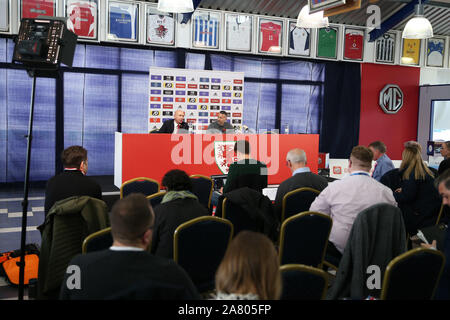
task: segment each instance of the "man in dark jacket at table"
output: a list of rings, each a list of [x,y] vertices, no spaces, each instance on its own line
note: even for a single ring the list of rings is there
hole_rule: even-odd
[[[164,122],[158,133],[171,133],[169,134],[175,133],[173,134],[182,133],[188,133],[189,129],[189,125],[185,122],[184,121],[185,113],[183,110],[179,109],[175,111],[174,118],[173,120],[168,120]]]

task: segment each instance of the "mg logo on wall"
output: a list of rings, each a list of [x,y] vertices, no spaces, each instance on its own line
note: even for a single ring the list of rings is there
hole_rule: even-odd
[[[381,91],[379,97],[379,104],[385,113],[390,114],[395,114],[400,110],[403,105],[403,93],[398,85],[388,84]]]

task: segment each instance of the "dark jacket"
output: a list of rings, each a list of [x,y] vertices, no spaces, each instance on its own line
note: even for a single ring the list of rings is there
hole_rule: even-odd
[[[81,289],[68,288],[67,283],[70,277],[75,272],[66,273],[61,290],[60,299],[71,300],[147,299],[174,299],[181,300],[200,299],[197,290],[184,270],[171,260],[156,256],[144,251],[114,251],[110,249],[76,256],[69,264],[79,266],[81,277]]]
[[[359,213],[353,224],[346,247],[339,265],[334,284],[328,292],[327,299],[338,299],[346,297],[350,297],[354,299],[363,299],[370,295],[379,297],[384,274],[386,267],[392,259],[406,251],[406,236],[404,224],[401,212],[397,207],[385,203],[372,206]],[[373,265],[378,266],[380,273],[378,278],[380,289],[369,289],[367,285],[367,279],[377,272],[370,269],[368,273],[368,267]],[[371,280],[370,283],[376,283],[376,281]]]
[[[56,299],[58,296],[65,271],[71,259],[77,254],[81,253],[82,247],[82,243],[87,236],[102,229],[109,227],[109,223],[108,212],[106,204],[101,200],[86,196],[72,197],[56,202],[46,217],[44,224],[38,227],[42,236],[38,275],[38,299]]]
[[[278,217],[281,217],[282,205],[283,197],[289,192],[299,188],[307,187],[315,189],[321,191],[328,186],[328,181],[323,177],[313,173],[309,172],[304,172],[302,173],[298,173],[284,181],[278,187],[276,196],[275,201],[275,211]]]
[[[401,183],[402,193],[394,192],[394,197],[397,202],[399,207],[402,211],[407,231],[411,236],[417,233],[417,229],[423,228],[435,224],[440,210],[441,202],[439,194],[434,185],[434,180],[432,176],[427,175],[425,180],[415,180],[414,175],[413,171],[408,179],[402,179]],[[402,171],[399,172],[402,176]]]
[[[448,169],[450,168],[450,158],[448,158],[441,161],[441,162],[438,169],[438,175],[440,175]]]
[[[241,207],[249,216],[255,225],[254,231],[255,230],[264,234],[274,241],[278,239],[279,220],[277,218],[273,209],[272,203],[268,197],[255,190],[245,187],[227,193],[219,198],[219,204],[216,210],[215,216],[222,217],[222,204],[223,198],[227,197],[227,200]]]
[[[185,198],[183,199],[177,199],[160,204],[154,208],[155,216],[155,222],[153,231],[153,235],[151,247],[151,253],[160,256],[171,259],[173,259],[173,236],[176,228],[183,223],[195,218],[202,216],[209,215],[209,213],[207,209],[195,199],[189,198]]]
[[[225,185],[223,189],[223,194],[240,188],[247,187],[251,188],[262,193],[262,189],[266,188],[268,179],[267,174],[267,166],[263,163],[259,161],[252,159],[247,159],[232,163],[230,166]]]
[[[67,170],[51,178],[47,183],[45,195],[45,216],[47,214],[55,202],[74,196],[90,196],[102,200],[102,194],[100,185],[93,179],[84,175],[81,171],[77,170],[75,171]]]
[[[171,119],[173,120],[169,120],[165,121],[159,130],[158,133],[173,133],[175,120]],[[186,122],[182,122],[180,128],[180,130],[183,129],[183,131],[179,133],[188,133],[189,127],[189,126]]]

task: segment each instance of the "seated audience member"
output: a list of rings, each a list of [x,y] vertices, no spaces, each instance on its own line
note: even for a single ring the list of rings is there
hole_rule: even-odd
[[[261,162],[250,158],[250,143],[246,140],[241,140],[235,142],[234,151],[237,155],[238,161],[231,164],[229,168],[225,185],[221,188],[221,192],[213,191],[211,202],[213,206],[217,206],[222,192],[224,194],[240,188],[248,187],[257,191],[260,192],[267,187],[267,183],[268,179],[267,174],[267,166]]]
[[[450,168],[450,141],[446,141],[441,144],[441,148],[440,152],[444,159],[440,164],[438,168],[438,175],[440,175],[445,171]]]
[[[394,192],[394,196],[403,214],[404,219],[407,232],[411,235],[415,235],[418,229],[435,224],[440,208],[440,200],[439,195],[434,186],[434,175],[421,158],[420,148],[416,145],[411,144],[404,148],[402,155],[402,161],[399,171],[402,180],[399,188]]]
[[[237,155],[238,161],[233,163],[230,165],[226,182],[223,188],[223,194],[239,188],[248,187],[260,192],[267,187],[267,165],[250,157],[250,143],[246,140],[241,140],[235,142],[234,151]]]
[[[393,164],[391,159],[387,156],[386,151],[386,146],[383,142],[379,141],[375,141],[368,145],[373,154],[373,160],[376,161],[373,172],[372,173],[372,177],[378,181],[380,181],[381,177],[387,172],[395,168]]]
[[[189,127],[189,125],[185,122],[184,121],[185,113],[183,110],[179,109],[180,110],[176,110],[174,115],[174,119],[165,121],[161,127],[158,132],[161,133],[168,133],[172,134],[183,133],[188,133]]]
[[[380,203],[388,203],[396,206],[397,204],[390,189],[374,179],[371,178],[369,173],[373,156],[371,150],[363,146],[357,146],[352,149],[349,161],[349,175],[340,180],[334,181],[327,186],[320,194],[311,205],[310,210],[330,215],[333,220],[332,231],[331,229],[326,255],[335,261],[340,260],[348,239],[354,221],[359,213],[370,206]]]
[[[115,202],[110,214],[111,230],[114,243],[110,249],[76,256],[69,264],[61,290],[60,299],[68,300],[139,299],[200,299],[199,295],[193,283],[184,270],[171,260],[153,255],[146,251],[151,241],[154,218],[153,211],[147,199],[141,194],[132,194]],[[74,276],[78,271],[79,279]]]
[[[102,194],[100,185],[94,180],[86,176],[88,168],[88,163],[87,150],[80,146],[72,146],[65,149],[62,153],[61,157],[64,168],[64,171],[48,180],[45,193],[45,216],[47,214],[55,202],[74,196],[90,196],[102,200]]]
[[[450,300],[450,233],[447,227],[445,231],[444,249],[444,253],[446,258],[445,265],[435,296],[435,299],[440,300]],[[437,186],[439,193],[442,198],[442,203],[448,207],[450,206],[450,169],[447,169],[436,179],[435,184]],[[436,240],[433,240],[431,245],[426,244],[422,244],[422,246],[430,248],[430,247],[437,248]]]
[[[279,266],[278,255],[272,242],[265,236],[259,233],[248,231],[242,231],[232,240],[216,273],[216,284],[217,300],[276,300],[280,298],[281,292],[281,276],[279,270]]]
[[[189,177],[183,170],[171,170],[165,174],[162,181],[162,185],[166,188],[167,192],[159,205],[155,207],[155,223],[151,248],[151,252],[156,255],[172,259],[173,257],[173,236],[176,228],[183,223],[195,218],[202,216],[209,215],[208,210],[199,202],[197,197],[192,192],[192,185]]]
[[[275,210],[278,216],[281,217],[282,205],[283,197],[289,192],[296,189],[306,187],[312,188],[321,191],[328,186],[326,178],[313,173],[310,170],[306,165],[307,161],[306,154],[303,149],[293,149],[288,152],[286,157],[287,165],[290,169],[292,173],[291,177],[281,183],[278,188],[275,200]]]
[[[218,115],[217,121],[216,121],[212,123],[208,126],[207,133],[217,134],[218,133],[223,134],[221,133],[226,133],[231,130],[232,133],[234,133],[234,127],[228,122],[227,121],[227,112],[225,111],[220,111]]]

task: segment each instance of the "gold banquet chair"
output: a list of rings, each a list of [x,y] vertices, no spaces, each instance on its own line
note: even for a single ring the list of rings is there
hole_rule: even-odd
[[[213,290],[215,286],[215,273],[223,258],[233,235],[233,226],[231,222],[225,219],[212,216],[202,216],[186,222],[177,227],[174,233],[174,261],[180,265],[187,273],[190,277],[200,293],[204,293]]]
[[[160,204],[163,198],[166,193],[165,191],[162,191],[155,193],[146,197],[153,208]]]
[[[288,218],[294,215],[302,212],[309,211],[311,204],[320,193],[320,191],[313,188],[303,187],[291,191],[286,194],[283,198],[282,202],[281,223]]]
[[[190,179],[192,184],[192,191],[198,198],[199,202],[203,205],[208,209],[211,209],[211,200],[213,191],[214,183],[210,177],[202,175],[194,174],[196,175],[190,175]]]
[[[396,257],[387,266],[383,281],[381,295],[381,300],[431,300],[434,296],[445,265],[445,257],[442,252],[433,249],[423,248],[417,248],[406,252]]]
[[[131,179],[121,184],[120,191],[120,197],[121,199],[132,193],[141,193],[147,196],[151,195],[160,191],[160,183],[156,180],[145,177],[140,177]]]
[[[82,252],[83,254],[95,251],[99,251],[107,249],[112,246],[113,242],[111,231],[111,227],[106,228],[91,234],[85,238],[82,244]]]
[[[282,279],[282,291],[281,300],[321,300],[325,299],[328,287],[328,276],[326,272],[320,269],[313,267],[300,264],[287,264],[280,267],[280,271]]]

